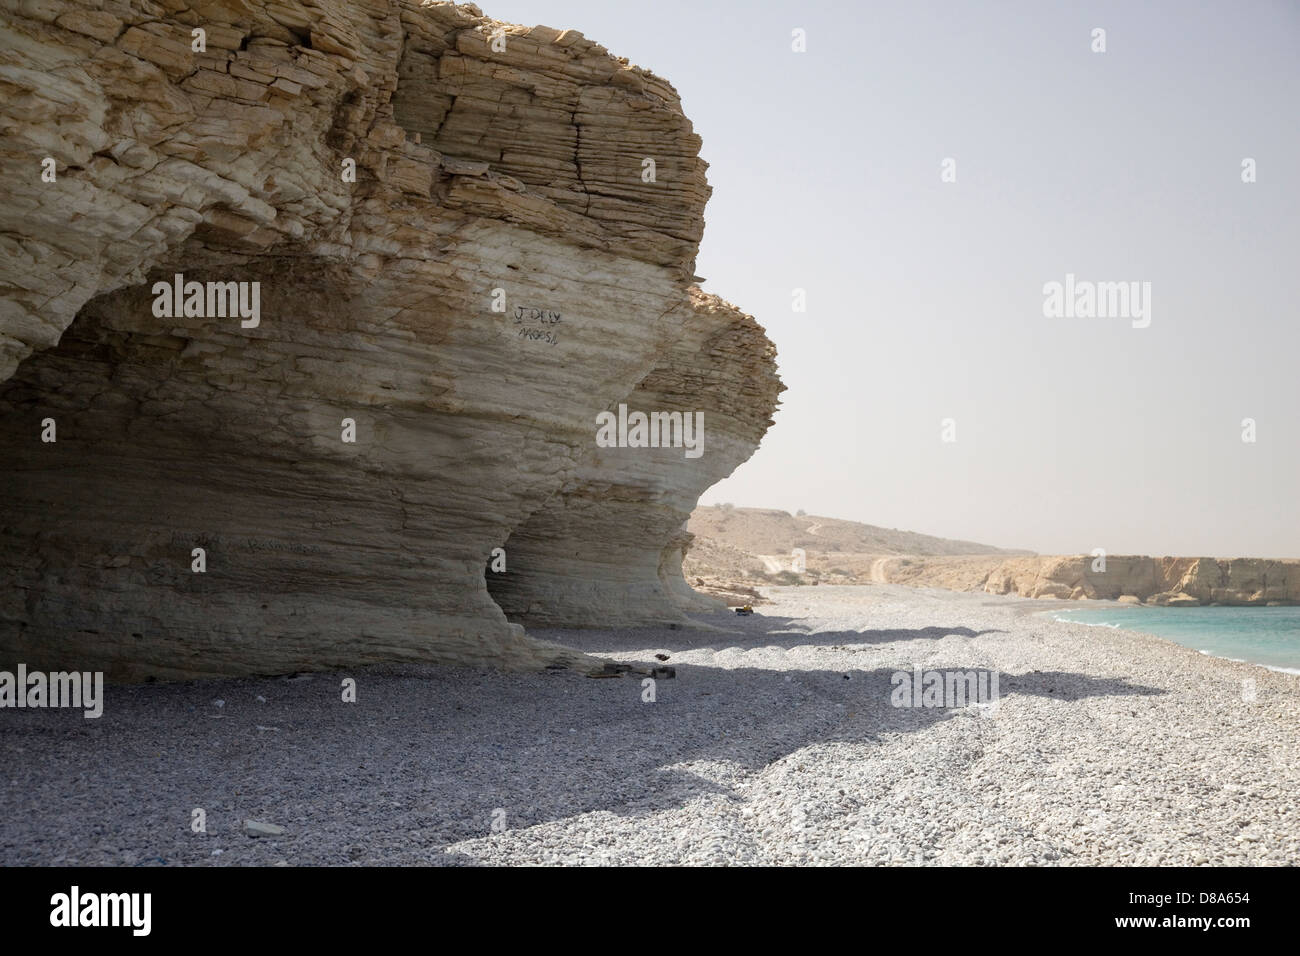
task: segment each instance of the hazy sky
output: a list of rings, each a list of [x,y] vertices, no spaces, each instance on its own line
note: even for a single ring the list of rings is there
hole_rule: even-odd
[[[1292,284],[1300,274],[1300,6],[1294,2],[891,2],[794,3],[483,0],[486,14],[515,22],[573,28],[673,82],[702,139],[713,192],[698,266],[707,288],[755,315],[775,343],[787,393],[759,452],[702,500],[787,509],[1049,553],[1080,552],[1300,556],[1300,334]],[[1079,280],[1150,282],[1150,327],[1123,317],[1044,317],[1044,286],[1071,273]],[[1255,159],[1257,183],[1242,183],[1242,160]],[[791,51],[793,29],[806,30],[807,52]],[[944,159],[956,160],[956,183],[940,181]],[[1106,53],[1093,53],[1092,30],[1105,28]],[[792,311],[794,288],[806,289],[807,312]],[[1256,442],[1242,441],[1244,418],[1255,419]],[[956,441],[943,442],[941,421],[954,420]]]

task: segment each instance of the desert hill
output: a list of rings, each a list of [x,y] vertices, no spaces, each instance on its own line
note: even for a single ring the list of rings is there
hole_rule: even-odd
[[[701,538],[706,538],[755,554],[788,554],[794,547],[812,551],[878,555],[1029,555],[1033,552],[1009,550],[967,541],[946,539],[918,533],[884,528],[848,520],[769,509],[741,508],[728,505],[698,506],[690,517],[687,530]]]
[[[1125,603],[1169,606],[1228,605],[1279,605],[1300,603],[1300,560],[1114,555],[1099,563],[1092,555],[1043,556],[829,518],[723,505],[696,508],[687,525],[695,537],[682,569],[695,588],[739,604],[761,602],[757,588],[763,585],[890,584],[1071,600],[1117,600]],[[797,549],[804,549],[803,567],[798,567]]]
[[[981,586],[989,571],[984,565],[997,566],[1003,559],[1029,555],[1033,552],[1001,549],[988,545],[875,526],[849,520],[775,510],[716,505],[696,507],[686,527],[696,537],[683,563],[684,574],[696,589],[725,598],[733,604],[759,601],[756,587],[766,584],[849,584],[886,581],[882,575],[887,562],[895,558],[982,558],[978,582]],[[803,571],[796,570],[795,548],[805,551]]]

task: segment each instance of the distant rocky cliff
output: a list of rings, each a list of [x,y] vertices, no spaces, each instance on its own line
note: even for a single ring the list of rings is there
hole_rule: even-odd
[[[1067,599],[1128,599],[1156,605],[1191,606],[1206,604],[1247,605],[1300,603],[1300,561],[1292,560],[1190,558],[1107,555],[1103,566],[1093,555],[1056,557],[894,558],[882,562],[879,570],[883,581],[916,586],[985,591],[989,593]]]
[[[394,0],[215,0],[187,5],[134,0],[25,0],[0,11],[0,248],[0,656],[38,666],[102,669],[119,678],[271,673],[398,659],[534,667],[579,656],[529,639],[520,623],[620,624],[675,620],[702,601],[680,577],[686,518],[700,493],[750,456],[770,423],[780,389],[773,347],[753,318],[692,285],[708,190],[697,138],[671,85],[571,31],[517,27],[485,18],[476,7]],[[597,415],[619,409],[703,416],[702,451],[597,443]]]

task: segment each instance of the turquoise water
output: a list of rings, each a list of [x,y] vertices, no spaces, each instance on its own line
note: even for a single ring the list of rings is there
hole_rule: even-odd
[[[1251,662],[1291,673],[1300,673],[1300,607],[1225,607],[1169,608],[1108,605],[1103,608],[1073,608],[1046,612],[1057,620],[1099,626],[1107,626],[1148,633],[1218,657]]]

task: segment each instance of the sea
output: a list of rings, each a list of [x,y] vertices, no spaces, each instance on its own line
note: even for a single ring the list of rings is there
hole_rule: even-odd
[[[1108,604],[1101,608],[1072,608],[1045,612],[1056,620],[1137,631],[1157,636],[1216,657],[1259,664],[1274,670],[1300,674],[1300,606],[1274,607],[1228,607],[1167,608]]]

